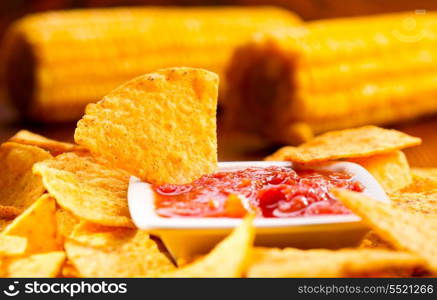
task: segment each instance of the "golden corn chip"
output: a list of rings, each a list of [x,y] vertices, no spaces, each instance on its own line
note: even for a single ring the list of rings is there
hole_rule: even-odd
[[[420,192],[415,193],[401,192],[389,195],[392,202],[393,206],[403,208],[401,209],[406,209],[425,214],[437,215],[437,191],[432,193]]]
[[[76,142],[91,150],[96,156],[104,158],[110,163],[148,182],[155,183],[188,183],[204,174],[210,173],[217,168],[216,117],[218,76],[203,69],[181,68],[170,68],[137,77],[111,92],[96,104],[88,105],[84,117],[79,121],[75,134]]]
[[[16,259],[11,262],[8,267],[8,277],[43,277],[47,278],[56,277],[60,272],[62,267],[65,260],[65,253],[62,251],[57,251],[40,254],[35,254],[24,258]]]
[[[403,193],[417,193],[428,194],[437,193],[437,179],[419,177],[413,173],[412,178],[413,183],[398,192]]]
[[[436,180],[437,180],[437,168],[412,168],[412,174],[420,177],[433,179]]]
[[[121,227],[112,227],[104,226],[92,223],[86,221],[82,221],[75,226],[71,233],[69,237],[70,239],[88,246],[97,247],[111,247],[115,245],[113,243],[119,244],[119,240],[122,240],[124,235],[131,232],[126,230],[128,229]]]
[[[61,270],[61,277],[68,278],[79,278],[80,276],[79,272],[77,270],[74,266],[71,261],[67,260],[66,260]]]
[[[362,127],[325,133],[297,147],[288,146],[280,149],[265,160],[287,160],[300,163],[309,163],[333,160],[344,158],[350,158],[365,157],[380,154],[386,154],[401,149],[421,144],[420,139],[395,130],[384,129],[374,126],[366,126]]]
[[[18,143],[28,145],[36,146],[45,150],[49,152],[54,156],[56,156],[65,152],[69,152],[76,151],[80,152],[82,151],[86,151],[84,148],[74,144],[63,142],[58,141],[51,139],[45,137],[26,130],[21,130],[10,138],[9,141]]]
[[[163,254],[159,250],[154,241],[150,239],[149,235],[144,231],[126,228],[122,229],[116,228],[113,235],[106,231],[107,247],[99,247],[70,240],[65,243],[65,247],[68,257],[71,261],[82,277],[147,277],[156,276],[161,273],[172,270],[174,267],[170,260]],[[88,234],[95,235],[95,229]],[[94,239],[90,237],[91,244]],[[120,234],[120,229],[125,232]],[[82,242],[86,238],[82,236]]]
[[[8,266],[8,258],[7,260],[4,256],[3,258],[0,258],[0,278],[4,278],[8,276],[7,270]]]
[[[42,196],[29,207],[19,216],[5,228],[2,234],[27,238],[27,249],[26,253],[30,254],[54,251],[59,249],[59,242],[57,238],[55,211],[55,200],[49,195],[46,194]]]
[[[392,245],[391,245],[385,241],[378,235],[374,232],[373,231],[369,231],[363,238],[360,243],[359,247],[362,248],[374,248],[393,249]]]
[[[7,206],[13,206],[19,209],[26,208],[43,194],[45,190],[40,177],[32,173],[32,166],[37,162],[51,158],[50,154],[41,148],[10,142],[0,145],[0,205]]]
[[[433,193],[437,192],[437,177],[435,177],[431,174],[426,171],[422,170],[420,170],[416,168],[412,170],[411,175],[412,173],[412,179],[413,179],[411,184],[400,191],[402,193]]]
[[[71,233],[76,225],[81,221],[68,211],[60,207],[59,206],[56,210],[56,220],[58,235],[61,239],[68,237]]]
[[[23,210],[14,206],[8,206],[0,205],[0,218],[3,219],[12,219],[19,215],[22,211]]]
[[[425,172],[417,171],[418,169],[412,170],[412,176],[413,182],[408,186],[399,191],[394,192],[389,195],[393,204],[404,209],[408,209],[426,214],[437,214],[437,178],[430,176]]]
[[[358,215],[382,238],[398,249],[407,250],[425,259],[431,270],[435,273],[437,272],[437,218],[395,207],[389,204],[376,201],[360,193],[342,190],[338,190],[334,192],[340,200],[349,208]]]
[[[251,259],[251,263],[247,271],[247,277],[345,277],[390,276],[405,276],[413,274],[416,269],[423,269],[425,265],[424,261],[417,256],[406,252],[401,252],[379,249],[351,249],[329,250],[322,249],[302,250],[291,248],[284,249],[266,248],[255,248]]]
[[[90,155],[79,155],[75,153],[64,153],[51,160],[44,161],[35,165],[34,171],[42,176],[44,185],[47,189],[56,199],[59,205],[77,217],[92,222],[104,225],[113,226],[124,226],[133,227],[129,212],[127,201],[127,192],[129,180],[129,174],[121,170],[107,167],[97,163]]]
[[[241,277],[247,265],[251,252],[255,234],[253,226],[253,217],[247,217],[240,226],[235,229],[230,235],[221,242],[207,255],[190,264],[187,265],[173,272],[164,275],[163,277],[191,278],[206,277]]]
[[[27,244],[27,239],[23,237],[17,236],[10,236],[2,234],[0,234],[0,256],[10,256],[21,255],[25,253],[26,252]]]
[[[349,160],[359,164],[368,170],[382,186],[387,193],[392,193],[405,187],[412,183],[412,178],[410,172],[410,168],[405,154],[402,151],[398,150],[389,153],[354,159]]]
[[[204,256],[200,254],[199,255],[195,255],[189,256],[179,257],[175,258],[176,265],[180,268],[185,266],[194,262]]]

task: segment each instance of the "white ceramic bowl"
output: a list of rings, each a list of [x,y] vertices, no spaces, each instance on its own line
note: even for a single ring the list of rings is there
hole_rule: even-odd
[[[206,252],[240,223],[241,219],[229,218],[164,218],[156,214],[154,203],[154,194],[149,184],[141,181],[135,177],[131,177],[129,186],[128,195],[129,208],[132,219],[138,228],[147,230],[161,238],[172,255],[177,258],[189,256]],[[282,247],[291,246],[303,248],[324,247],[330,248],[352,246],[358,242],[367,229],[361,222],[360,218],[355,215],[327,215],[325,216],[311,216],[288,218],[257,218],[254,222],[257,234],[256,241],[257,245]],[[364,193],[378,201],[389,202],[388,198],[381,186],[367,170],[357,164],[348,162],[332,162],[310,167],[311,169],[341,172],[346,172],[354,176],[354,180],[361,182],[366,188]],[[219,163],[219,171],[229,171],[253,167],[279,166],[292,168],[292,163],[286,162],[255,161],[257,162],[225,162]]]

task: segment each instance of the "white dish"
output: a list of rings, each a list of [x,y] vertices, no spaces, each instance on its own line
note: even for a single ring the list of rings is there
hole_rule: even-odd
[[[141,181],[135,177],[131,177],[129,185],[128,196],[129,208],[132,219],[138,228],[147,230],[156,235],[160,236],[172,255],[177,258],[202,253],[207,251],[242,221],[240,219],[230,218],[163,218],[156,214],[154,203],[154,194],[149,184]],[[256,244],[267,246],[292,246],[304,248],[315,247],[338,247],[349,246],[357,242],[366,231],[366,227],[362,224],[360,218],[354,215],[330,215],[328,216],[319,216],[287,218],[257,218],[254,222],[257,235]],[[361,182],[366,188],[364,193],[378,201],[389,202],[388,198],[381,186],[367,170],[357,164],[348,162],[333,162],[310,167],[311,169],[341,172],[346,172],[354,176],[354,180]],[[219,163],[219,171],[226,171],[242,169],[249,167],[265,167],[272,166],[293,167],[290,162],[282,162],[256,161],[258,162],[225,162]]]

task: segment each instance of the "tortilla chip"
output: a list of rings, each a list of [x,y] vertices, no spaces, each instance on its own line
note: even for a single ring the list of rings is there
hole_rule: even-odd
[[[75,226],[71,233],[69,237],[70,239],[83,244],[94,247],[111,247],[116,246],[126,233],[126,228],[120,227],[113,227],[103,226],[85,221],[81,221],[80,223]],[[112,243],[116,243],[115,245]]]
[[[43,194],[45,190],[40,177],[32,173],[32,166],[37,162],[51,158],[51,155],[46,151],[34,146],[23,145],[11,142],[7,142],[0,146],[0,205],[7,206],[13,206],[19,209],[24,209],[30,205]]]
[[[61,277],[68,278],[79,278],[80,276],[79,272],[77,270],[74,266],[71,261],[67,260],[66,260],[62,268],[61,273]]]
[[[359,246],[361,248],[379,248],[391,250],[394,250],[392,246],[392,245],[385,241],[378,235],[374,232],[373,231],[369,231],[363,238]]]
[[[90,155],[79,155],[75,153],[66,153],[58,156],[56,158],[39,163],[34,166],[34,171],[42,176],[44,185],[47,189],[56,199],[59,205],[77,217],[88,221],[104,225],[134,227],[130,217],[127,201],[127,193],[129,181],[129,174],[121,170],[106,167],[98,163]]]
[[[413,169],[411,173],[412,175],[412,182],[411,184],[400,191],[402,193],[425,193],[429,194],[436,193],[437,191],[437,177],[433,177],[432,175],[425,173],[427,172],[418,171],[418,169]]]
[[[111,234],[108,230],[104,233],[108,246],[103,248],[93,246],[94,237],[97,233],[94,229],[89,232],[90,238],[86,240],[84,229],[82,232],[82,240],[87,243],[81,243],[72,239],[65,242],[65,248],[69,259],[82,277],[146,277],[157,276],[158,274],[172,270],[174,266],[166,256],[160,252],[154,241],[150,239],[149,235],[144,231],[126,228],[122,229],[118,228],[113,229],[115,234]],[[124,234],[119,234],[121,229]]]
[[[24,258],[16,259],[11,262],[8,267],[8,277],[25,278],[32,277],[43,278],[50,278],[57,277],[61,270],[63,264],[65,260],[65,253],[62,251],[58,251],[54,252],[50,252],[42,254],[35,254]]]
[[[14,206],[8,206],[0,205],[0,218],[3,219],[9,219],[9,220],[13,219],[17,216],[22,212],[22,209],[18,208]]]
[[[55,200],[49,195],[45,194],[36,201],[19,216],[5,228],[2,234],[22,237],[27,238],[27,254],[47,252],[59,250],[59,242],[57,238],[55,212]]]
[[[437,168],[412,168],[411,172],[414,177],[415,175],[419,177],[432,179],[437,180]]]
[[[437,178],[431,176],[426,172],[416,171],[419,169],[414,169],[412,173],[413,182],[408,186],[399,191],[392,193],[389,195],[392,201],[393,205],[403,208],[426,214],[437,214]]]
[[[310,163],[341,159],[344,158],[351,158],[366,157],[379,154],[386,154],[401,149],[418,145],[422,142],[420,138],[413,137],[399,131],[380,128],[375,126],[365,126],[362,127],[338,131],[332,131],[321,135],[297,147],[284,147],[265,159],[270,161],[279,160],[285,160],[300,163]]]
[[[58,236],[62,239],[70,236],[71,233],[76,225],[81,221],[68,211],[60,207],[57,207],[55,215],[56,215],[56,219]]]
[[[163,277],[191,278],[208,277],[241,277],[246,267],[251,254],[252,246],[254,241],[255,231],[252,224],[253,222],[253,217],[247,217],[240,226],[235,229],[230,235],[216,246],[209,254],[190,264],[183,267],[173,272],[163,275]]]
[[[392,205],[376,201],[360,193],[342,190],[338,190],[334,192],[339,200],[340,200],[349,208],[358,215],[382,238],[398,249],[407,250],[423,258],[427,263],[433,272],[437,274],[437,219],[433,217],[392,206]]]
[[[111,92],[96,104],[88,105],[84,117],[79,121],[75,134],[76,142],[91,150],[97,156],[105,159],[115,166],[125,170],[147,182],[158,184],[167,183],[181,184],[190,182],[205,174],[213,172],[217,166],[216,113],[218,78],[216,74],[201,69],[183,68],[170,68],[137,77]]]
[[[22,255],[25,253],[27,246],[27,239],[22,237],[16,236],[11,236],[0,234],[0,256],[9,256]]]
[[[36,146],[50,152],[51,155],[56,156],[63,153],[68,152],[76,151],[80,152],[82,151],[86,151],[85,148],[79,146],[74,144],[53,140],[45,137],[26,130],[21,130],[10,138],[9,141],[18,143],[28,145]]]
[[[381,185],[387,193],[392,193],[405,187],[412,183],[412,178],[410,172],[410,168],[405,154],[402,151],[398,150],[386,154],[378,155],[374,155],[369,157],[353,159],[350,159],[351,162],[358,163],[369,171]]]
[[[406,276],[413,274],[416,269],[423,269],[425,265],[424,261],[415,255],[405,252],[401,252],[379,249],[351,249],[329,250],[322,249],[302,250],[291,248],[284,249],[264,248],[255,248],[253,254],[250,265],[247,271],[247,277],[341,277]]]
[[[394,206],[399,208],[406,209],[424,214],[437,215],[437,191],[433,193],[404,193],[402,192],[389,195],[391,200]]]
[[[0,278],[6,278],[8,275],[7,270],[8,266],[8,262],[6,258],[4,257],[2,258],[0,258]]]

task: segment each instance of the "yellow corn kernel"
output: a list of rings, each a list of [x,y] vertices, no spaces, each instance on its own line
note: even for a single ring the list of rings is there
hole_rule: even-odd
[[[230,58],[232,52],[236,46],[248,40],[254,32],[290,26],[300,20],[292,13],[278,8],[266,7],[243,8],[227,7],[205,8],[145,7],[135,8],[96,9],[53,12],[30,15],[18,21],[10,28],[3,46],[2,58],[5,69],[5,82],[10,101],[17,107],[24,116],[38,121],[70,121],[80,118],[87,103],[96,101],[118,85],[141,74],[165,67],[185,66],[205,68],[221,75]]]
[[[411,119],[437,112],[437,13],[429,12],[423,15],[410,14],[406,13],[316,21],[292,28],[275,30],[257,35],[249,42],[238,48],[228,70],[229,93],[225,103],[231,125],[259,133],[276,142],[293,143],[301,142],[302,135],[292,133],[304,124],[316,134],[326,131],[369,124],[384,125]]]

